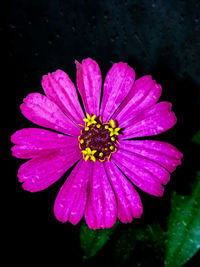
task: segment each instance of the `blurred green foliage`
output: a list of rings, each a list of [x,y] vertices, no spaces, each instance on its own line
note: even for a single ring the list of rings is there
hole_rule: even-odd
[[[193,136],[192,141],[193,143],[200,144],[200,130]]]
[[[186,196],[180,195],[174,192],[171,198],[171,210],[168,217],[167,226],[168,228],[166,232],[161,228],[160,224],[155,222],[147,225],[139,223],[139,221],[128,224],[117,228],[118,224],[120,226],[118,221],[112,229],[90,230],[83,220],[81,227],[80,241],[83,254],[83,259],[88,261],[91,258],[98,257],[98,252],[107,244],[114,232],[116,233],[114,242],[111,253],[112,261],[115,266],[125,266],[129,265],[134,266],[149,266],[149,264],[156,264],[156,266],[177,267],[181,267],[195,254],[200,247],[200,172],[198,172],[196,182],[191,187],[191,194]],[[148,251],[147,255],[144,253]]]
[[[83,259],[86,260],[96,255],[96,254],[107,242],[110,238],[116,228],[117,224],[118,226],[118,221],[112,228],[106,229],[94,230],[89,228],[86,224],[85,221],[83,221],[81,227],[80,237],[80,241],[81,247],[83,251]]]
[[[166,243],[166,266],[171,267],[176,267],[183,266],[197,251],[200,247],[200,172],[198,172],[197,177],[197,181],[192,187],[192,191],[190,196],[183,196],[179,195],[174,192],[171,201],[171,212],[169,218],[168,225],[168,229]]]

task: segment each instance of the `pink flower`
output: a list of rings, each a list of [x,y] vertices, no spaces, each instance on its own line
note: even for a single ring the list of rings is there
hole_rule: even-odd
[[[30,94],[24,99],[24,103],[20,106],[22,113],[26,118],[38,125],[55,130],[53,131],[37,128],[25,128],[14,133],[10,140],[15,144],[12,148],[13,156],[29,160],[20,166],[18,173],[18,177],[24,189],[33,192],[45,189],[54,183],[72,166],[77,163],[62,187],[55,201],[54,210],[55,215],[58,220],[64,222],[68,221],[75,225],[84,217],[89,227],[95,229],[112,227],[118,218],[123,223],[131,222],[133,218],[139,218],[143,211],[141,200],[133,185],[154,196],[162,196],[164,189],[163,185],[167,184],[171,174],[181,162],[182,154],[173,146],[164,142],[148,140],[135,140],[135,138],[154,135],[167,131],[176,124],[176,119],[169,102],[157,102],[161,94],[161,86],[148,75],[135,81],[135,71],[125,63],[121,62],[113,65],[106,76],[103,88],[103,96],[101,101],[102,76],[98,65],[94,60],[89,58],[82,61],[82,65],[76,61],[77,73],[77,84],[86,112],[85,116],[78,99],[76,88],[66,73],[60,70],[42,77],[42,86],[46,95],[35,93]]]

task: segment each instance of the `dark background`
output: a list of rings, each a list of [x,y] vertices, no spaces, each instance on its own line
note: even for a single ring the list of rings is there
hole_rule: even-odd
[[[9,119],[9,136],[18,129],[34,126],[21,115],[19,106],[27,94],[33,92],[43,93],[40,82],[42,75],[60,68],[67,72],[75,83],[75,70],[74,59],[80,61],[87,57],[91,57],[99,63],[104,79],[107,72],[114,62],[124,61],[136,70],[136,79],[147,74],[151,74],[163,88],[162,100],[170,101],[178,118],[178,124],[168,132],[155,137],[155,139],[169,142],[178,147],[184,155],[183,163],[172,176],[171,180],[166,189],[164,197],[160,199],[145,194],[139,190],[144,206],[144,213],[139,223],[148,224],[155,221],[160,223],[163,229],[166,230],[166,218],[170,210],[170,197],[172,191],[188,195],[189,186],[194,179],[195,172],[198,167],[197,147],[191,143],[191,139],[199,128],[200,80],[200,19],[199,14],[200,4],[198,0],[183,1],[167,0],[131,0],[107,0],[103,1],[85,0],[46,0],[38,1],[15,0],[9,2],[7,16],[9,38],[8,53],[9,75],[9,110],[11,115]],[[50,260],[55,262],[57,267],[62,261],[67,266],[78,266],[82,264],[82,252],[80,248],[79,237],[80,224],[75,227],[68,223],[64,224],[57,222],[53,214],[53,205],[57,194],[67,175],[63,176],[57,183],[44,191],[36,193],[25,192],[17,180],[17,171],[23,160],[12,158],[9,151],[9,171],[7,175],[9,183],[9,196],[12,200],[8,210],[7,224],[9,224],[8,251],[12,249],[15,253],[15,263],[27,262],[44,264]],[[89,265],[113,266],[114,258],[112,247],[119,234],[127,226],[120,224],[112,239],[93,261]],[[151,248],[144,250],[140,248],[135,252],[136,264],[132,265],[134,261],[130,259],[129,266],[150,266],[140,263],[139,259],[145,255],[151,254]],[[197,260],[196,255],[186,266],[193,266]],[[161,262],[155,258],[155,266],[162,266]],[[1,32],[5,30],[2,26]]]

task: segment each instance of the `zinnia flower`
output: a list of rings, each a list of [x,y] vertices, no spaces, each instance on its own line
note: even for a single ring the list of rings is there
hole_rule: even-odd
[[[163,195],[164,187],[170,179],[170,175],[181,162],[182,154],[173,146],[164,142],[148,140],[135,140],[135,138],[156,135],[166,131],[176,124],[176,119],[169,102],[157,102],[161,94],[161,86],[148,75],[135,81],[135,71],[125,63],[120,62],[113,65],[106,76],[103,88],[103,95],[101,100],[102,77],[98,64],[93,60],[89,58],[80,63],[76,61],[77,73],[77,86],[85,108],[85,114],[81,107],[75,86],[65,72],[58,70],[42,77],[42,86],[46,95],[35,93],[29,94],[20,107],[23,115],[37,125],[55,130],[51,131],[39,128],[25,128],[14,133],[11,138],[13,143],[12,152],[15,157],[29,160],[20,166],[18,173],[18,177],[24,189],[33,192],[44,190],[54,183],[71,167],[76,163],[74,168],[60,190],[55,201],[54,210],[55,215],[58,220],[64,222],[68,221],[75,225],[84,217],[89,227],[95,229],[112,227],[118,218],[123,223],[131,222],[133,218],[139,218],[143,211],[141,200],[133,185],[152,195],[159,197]]]

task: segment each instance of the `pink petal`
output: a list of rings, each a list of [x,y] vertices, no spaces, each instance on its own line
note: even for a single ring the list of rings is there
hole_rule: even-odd
[[[78,147],[78,138],[76,137],[72,137],[42,129],[38,128],[26,128],[18,131],[14,133],[11,137],[11,141],[16,144],[16,145],[12,147],[13,156],[17,157],[18,158],[30,158],[38,156],[43,154],[47,154],[47,152],[52,152],[50,151],[56,150],[67,147],[70,150],[74,150],[74,147]]]
[[[117,201],[117,206],[118,212],[117,210],[119,220],[124,223],[131,222],[132,222],[133,217],[137,218],[141,217],[143,210],[141,200],[139,195],[136,191],[133,186],[112,161],[105,163],[106,171],[112,186],[114,190]]]
[[[57,181],[75,162],[81,158],[81,154],[79,148],[73,150],[65,148],[66,149],[59,149],[55,152],[54,150],[50,152],[34,158],[21,165],[18,172],[19,181],[23,183],[22,187],[26,190],[33,192],[40,191],[45,189]]]
[[[48,97],[51,100],[55,103],[56,103],[59,108],[72,120],[77,123],[82,123],[83,118],[85,117],[79,102],[75,86],[74,85],[67,74],[63,71],[61,70],[57,70],[56,72],[43,76],[42,85],[43,88],[45,93]]]
[[[38,125],[52,129],[66,134],[73,135],[77,136],[80,132],[79,128],[65,115],[64,114],[57,105],[45,96],[41,94],[37,93],[33,93],[29,95],[24,99],[24,103],[20,106],[22,113],[26,118]]]
[[[103,163],[96,161],[93,166],[93,170],[91,174],[91,178],[89,188],[89,192],[85,212],[85,219],[89,227],[93,229],[105,228],[109,228],[113,226],[116,220],[117,214],[117,207],[116,202],[115,195],[109,181],[106,173],[104,167]]]
[[[174,113],[171,109],[171,103],[167,102],[159,102],[146,110],[131,120],[125,125],[124,136],[121,137],[121,139],[125,139],[139,137],[150,136],[159,134],[166,131],[175,125],[177,121],[176,117]]]
[[[136,157],[134,159],[133,155],[122,150],[120,150],[116,153],[112,154],[112,159],[116,164],[133,183],[142,190],[152,195],[157,196],[162,196],[163,194],[164,188],[162,187],[160,179],[152,172],[149,165],[146,166],[146,162],[143,159],[137,160]],[[153,170],[154,172],[155,168],[155,166]]]
[[[169,172],[173,172],[176,168],[177,166],[181,164],[181,159],[183,156],[181,152],[175,147],[168,143],[158,141],[146,140],[133,140],[127,141],[129,140],[123,140],[125,141],[120,141],[120,146],[119,144],[120,149],[123,149],[127,151],[130,151],[142,158],[152,160],[150,161],[155,162],[167,169]]]
[[[54,213],[56,217],[59,221],[64,222],[68,221],[75,225],[80,221],[83,215],[85,207],[87,196],[87,191],[89,178],[91,167],[92,161],[85,162],[82,158],[75,167],[60,190],[57,197],[55,201],[54,209]]]
[[[131,157],[131,159],[138,167],[142,167],[143,168],[149,172],[151,172],[156,179],[162,184],[166,185],[169,181],[170,177],[170,173],[167,170],[157,163],[142,156],[134,153],[129,147],[128,149],[128,145],[122,146],[120,144],[119,148],[121,153],[129,157]]]
[[[86,58],[88,59],[83,60],[81,65],[78,61],[75,61],[77,69],[77,86],[81,95],[84,105],[86,113],[91,114],[99,115],[99,109],[101,90],[102,81],[101,72],[99,67],[96,61],[95,61],[90,58]]]
[[[125,63],[120,62],[113,65],[107,74],[104,84],[103,97],[101,105],[101,111],[100,113],[102,117],[104,122],[106,122],[110,119],[112,115],[127,95],[131,89],[134,83],[135,78],[135,74],[134,70]]]
[[[125,100],[120,106],[116,113],[114,114],[113,119],[119,120],[118,121],[121,127],[122,127],[130,120],[135,117],[142,111],[147,108],[148,108],[153,105],[157,102],[161,94],[161,86],[151,79],[151,76],[148,75],[141,78],[135,81],[133,88],[129,93],[126,98]]]

